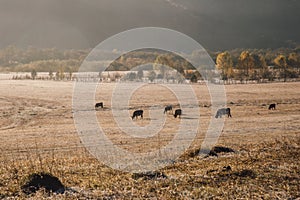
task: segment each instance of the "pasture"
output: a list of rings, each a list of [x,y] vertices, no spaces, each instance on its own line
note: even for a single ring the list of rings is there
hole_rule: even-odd
[[[158,170],[166,176],[149,177],[139,176],[129,173],[112,169],[100,162],[88,153],[80,141],[73,121],[72,104],[73,83],[69,82],[28,80],[0,80],[0,199],[42,199],[202,199],[294,199],[300,197],[300,82],[257,84],[226,85],[227,105],[231,110],[232,118],[223,117],[225,121],[224,127],[216,145],[227,147],[234,149],[236,153],[219,153],[218,156],[200,157],[196,155],[206,134],[210,118],[216,116],[211,110],[210,96],[205,85],[192,85],[198,99],[198,105],[188,105],[189,110],[199,106],[200,113],[199,128],[196,136],[188,150],[172,164]],[[138,126],[144,127],[156,120],[165,120],[164,126],[157,135],[147,138],[135,138],[123,133],[114,119],[111,107],[111,91],[115,88],[115,83],[102,83],[97,89],[94,102],[103,102],[105,108],[96,110],[97,121],[107,136],[116,146],[137,153],[146,153],[152,150],[158,149],[170,142],[178,129],[180,120],[194,120],[189,115],[189,111],[183,109],[181,118],[174,118],[173,114],[163,114],[165,106],[172,105],[174,111],[180,107],[175,94],[166,87],[156,84],[150,84],[140,88],[133,92],[127,108],[129,121],[134,110],[140,109],[144,110],[143,120],[139,118],[131,121]],[[36,172],[46,172],[58,177],[65,186],[73,189],[62,194],[49,194],[42,190],[29,196],[23,193],[20,188],[27,176]],[[153,117],[149,111],[151,109],[156,110],[162,114]],[[271,103],[276,103],[276,110],[267,109]]]

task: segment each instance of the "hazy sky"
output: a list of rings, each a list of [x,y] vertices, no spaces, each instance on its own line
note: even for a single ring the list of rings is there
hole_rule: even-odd
[[[132,28],[148,26],[155,26],[173,29],[184,33],[195,39],[207,49],[216,50],[244,47],[257,48],[273,48],[288,44],[288,39],[300,44],[300,0],[0,0],[0,49],[11,44],[18,46],[26,47],[30,45],[40,47],[75,48],[92,48],[109,36]]]

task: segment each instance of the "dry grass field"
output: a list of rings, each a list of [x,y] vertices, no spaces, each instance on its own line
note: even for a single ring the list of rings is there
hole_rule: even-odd
[[[194,154],[200,147],[206,133],[209,121],[212,116],[210,100],[207,88],[203,85],[192,85],[198,98],[198,104],[190,107],[200,106],[200,127],[192,144],[186,152],[172,164],[158,170],[166,176],[151,177],[147,176],[138,176],[131,173],[115,170],[105,165],[89,154],[80,141],[73,121],[72,102],[73,83],[67,82],[19,80],[0,80],[0,199],[161,199],[300,199],[300,82],[236,85],[226,85],[227,105],[232,110],[232,118],[226,118],[222,133],[216,145],[234,149],[235,153],[219,153],[218,156],[200,157]],[[95,100],[104,102],[104,109],[100,109],[96,112],[98,121],[108,138],[117,146],[136,153],[146,152],[160,148],[170,142],[177,130],[180,120],[190,120],[185,109],[181,119],[175,118],[171,115],[163,115],[164,105],[171,104],[179,109],[179,103],[174,93],[166,87],[155,84],[149,84],[133,92],[127,108],[129,110],[128,117],[136,109],[140,108],[145,111],[143,120],[133,120],[135,124],[142,127],[150,124],[152,120],[161,120],[151,117],[148,109],[161,110],[161,119],[165,119],[165,123],[160,133],[148,138],[133,138],[123,133],[118,127],[113,117],[111,107],[111,92],[116,86],[112,83],[103,83],[97,89]],[[61,194],[50,194],[42,189],[35,193],[27,195],[22,192],[21,185],[25,182],[28,175],[39,172],[46,172],[58,177],[67,188],[72,188]],[[269,103],[277,103],[276,110],[268,110]]]

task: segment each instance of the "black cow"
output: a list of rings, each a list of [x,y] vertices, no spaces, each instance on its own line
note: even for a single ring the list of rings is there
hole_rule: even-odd
[[[99,108],[99,107],[103,108],[103,102],[100,102],[95,104],[95,108]]]
[[[167,105],[169,106],[166,106],[164,110],[164,114],[168,111],[172,111],[172,105]]]
[[[270,104],[268,109],[271,110],[271,109],[274,110],[276,109],[276,104],[274,103],[272,104]]]
[[[230,108],[220,108],[222,109],[218,109],[218,110],[215,117],[216,118],[220,117],[221,119],[222,115],[227,115],[229,117],[233,117],[231,115]]]
[[[137,110],[133,112],[132,121],[135,117],[137,120],[138,116],[142,116],[140,117],[143,118],[143,110]]]
[[[179,117],[180,118],[182,114],[182,110],[180,109],[176,109],[175,112],[174,116],[176,119],[178,115]]]

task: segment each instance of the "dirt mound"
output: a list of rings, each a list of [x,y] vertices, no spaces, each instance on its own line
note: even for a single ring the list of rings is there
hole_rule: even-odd
[[[213,147],[209,152],[209,150],[207,151],[208,153],[206,157],[210,156],[214,156],[218,157],[218,153],[227,153],[236,152],[231,148],[220,146],[217,146]],[[201,150],[199,147],[198,149],[192,150],[188,152],[181,156],[181,158],[186,159],[190,157],[194,157],[199,155],[200,154],[200,150]],[[205,152],[204,150],[203,152]]]
[[[256,176],[256,174],[253,170],[245,169],[238,172],[235,172],[234,175],[241,177],[246,177],[255,178]]]
[[[223,168],[215,169],[211,169],[206,172],[209,176],[213,176],[214,177],[216,182],[227,182],[233,180],[237,180],[237,178],[247,178],[254,179],[257,177],[257,173],[254,170],[250,169],[244,169],[237,171],[235,171],[232,167],[228,165],[229,166],[224,166]]]
[[[21,187],[22,191],[26,194],[30,194],[34,193],[43,187],[46,191],[47,192],[64,193],[65,189],[65,187],[58,178],[50,174],[41,172],[42,173],[35,173],[31,174],[27,177],[25,182]]]
[[[148,180],[160,178],[167,178],[167,177],[163,172],[151,171],[150,172],[136,173],[135,172],[132,176],[132,178],[136,180],[142,178],[145,180]]]
[[[214,151],[216,153],[222,153],[222,152],[226,153],[235,152],[233,149],[226,147],[220,146],[217,146],[213,147],[211,151]]]

